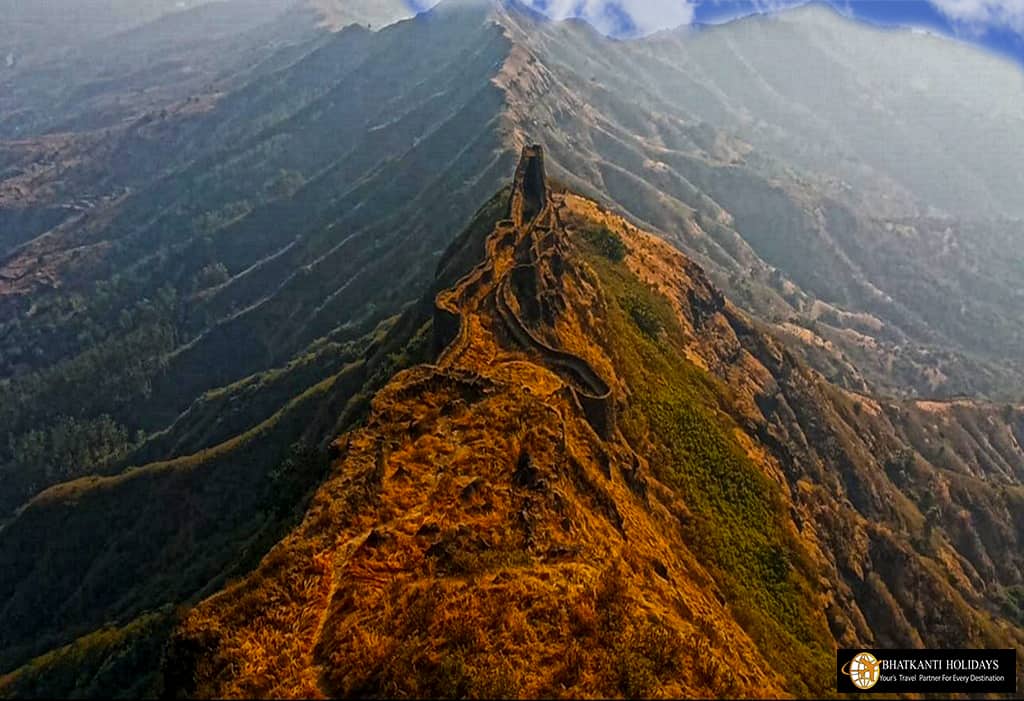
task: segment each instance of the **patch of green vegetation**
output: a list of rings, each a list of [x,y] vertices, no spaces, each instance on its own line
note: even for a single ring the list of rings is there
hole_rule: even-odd
[[[96,419],[80,420],[70,417],[61,417],[51,425],[10,438],[11,463],[0,467],[0,474],[11,473],[8,481],[22,479],[32,480],[26,487],[25,492],[36,492],[49,485],[81,476],[81,470],[121,455],[131,443],[126,430],[105,414]]]
[[[533,559],[526,550],[487,550],[480,552],[473,552],[461,550],[455,552],[451,559],[450,572],[462,575],[476,575],[506,569],[526,567],[533,563]]]
[[[649,297],[630,294],[623,298],[621,302],[624,308],[629,314],[631,318],[641,332],[650,339],[655,340],[659,337],[664,328],[664,322],[660,313],[649,301]]]
[[[1003,602],[1002,607],[1005,614],[1017,625],[1024,627],[1024,585],[1017,585],[1004,589],[1002,598]]]
[[[497,699],[514,699],[522,697],[513,668],[506,662],[502,664],[478,668],[475,673],[475,680],[473,688],[473,694],[476,698]]]
[[[618,685],[626,698],[649,698],[656,689],[659,683],[653,664],[647,657],[629,649],[621,649],[616,659],[618,664]]]
[[[374,374],[375,381],[371,380],[371,384],[376,388],[383,385],[398,373],[413,366],[430,361],[431,346],[433,327],[431,321],[422,325],[408,341],[398,350],[387,355],[379,370]]]
[[[467,698],[472,690],[472,670],[467,664],[463,655],[457,652],[444,654],[439,663],[426,678],[431,694],[439,698],[448,698],[452,699]]]
[[[13,673],[0,678],[0,697],[68,698],[108,697],[113,698],[154,697],[157,692],[157,672],[164,644],[175,619],[170,609],[145,615],[122,627],[106,627],[33,660]]]
[[[817,615],[813,584],[817,579],[807,555],[784,526],[784,505],[778,489],[750,458],[735,437],[736,425],[727,413],[731,392],[725,385],[685,359],[677,349],[683,344],[682,332],[668,300],[635,278],[623,264],[611,262],[604,255],[591,255],[587,258],[597,271],[609,305],[607,347],[633,398],[621,419],[623,432],[635,444],[648,441],[656,447],[651,462],[659,479],[676,489],[694,516],[684,529],[692,548],[715,572],[737,619],[769,659],[778,660],[794,694],[803,696],[824,694],[831,685],[831,636]],[[635,679],[625,680],[630,688],[644,676],[638,667]],[[787,650],[784,661],[776,652]]]
[[[691,640],[684,639],[678,631],[653,614],[639,615],[630,603],[629,586],[620,565],[613,565],[603,572],[594,593],[593,606],[585,608],[578,606],[570,615],[576,620],[573,626],[574,642],[565,655],[564,663],[555,680],[569,688],[577,683],[587,665],[586,658],[595,653],[598,659],[595,665],[611,688],[617,687],[626,698],[647,698],[662,687],[666,677],[678,672],[680,665],[688,667],[706,664],[706,660],[715,658]],[[705,689],[710,695],[728,697],[735,694],[737,688],[726,683],[725,673],[705,678]],[[594,644],[588,644],[589,636],[595,636]]]
[[[144,444],[128,454],[121,464],[143,465],[175,455],[190,455],[217,445],[252,428],[271,416],[294,397],[327,378],[346,372],[350,374],[358,367],[360,359],[378,335],[392,326],[387,320],[375,334],[342,343],[323,338],[311,344],[304,355],[293,358],[287,365],[250,376],[231,384],[208,391],[199,398],[167,429],[150,435]]]
[[[624,260],[628,252],[627,246],[618,234],[603,226],[591,226],[582,231],[583,239],[598,253],[612,262],[620,262]]]

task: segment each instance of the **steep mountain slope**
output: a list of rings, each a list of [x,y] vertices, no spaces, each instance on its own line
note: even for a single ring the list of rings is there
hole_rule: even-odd
[[[25,3],[18,0],[3,0],[0,4],[0,14],[6,19],[0,30],[0,53],[4,57],[3,68],[10,69],[24,61],[54,53],[76,43],[100,39],[145,23],[187,7],[202,4],[205,0],[85,0],[72,4],[55,0],[41,0],[31,3]]]
[[[1,0],[0,14],[5,20],[0,29],[0,80],[26,69],[67,67],[85,51],[95,58],[113,63],[125,59],[145,43],[149,43],[147,51],[152,55],[171,50],[171,45],[153,42],[169,31],[188,29],[178,35],[179,41],[189,34],[190,48],[213,36],[227,37],[242,34],[248,29],[293,8],[314,12],[325,27],[336,30],[352,24],[372,25],[379,28],[414,14],[404,0],[201,0],[78,0],[72,3],[61,0],[37,0],[31,3],[20,0]]]
[[[303,391],[294,367],[281,371],[289,387],[286,401],[273,397],[274,385],[265,378],[244,394],[249,415],[221,434],[206,422],[201,448],[185,457],[61,484],[31,501],[0,529],[4,630],[0,644],[0,666],[9,670],[35,656],[118,621],[127,623],[140,615],[189,600],[201,592],[216,591],[230,575],[245,572],[278,539],[311,488],[320,482],[325,459],[320,444],[363,415],[365,395],[403,364],[417,360],[414,328],[392,322],[361,342],[327,349],[338,355],[339,368]],[[38,535],[52,523],[61,523],[61,538],[52,533],[41,551]],[[185,428],[195,424],[184,419],[165,436],[188,440]],[[153,675],[161,651],[158,645],[144,672]],[[398,355],[405,349],[410,355],[406,361]],[[229,423],[234,418],[223,414],[221,420]]]
[[[68,418],[97,423],[108,415],[127,437],[164,430],[203,392],[289,363],[315,339],[338,330],[343,341],[362,335],[425,289],[434,260],[480,201],[496,188],[520,145],[534,139],[546,142],[553,172],[677,243],[747,310],[779,324],[780,337],[833,380],[853,390],[928,397],[981,395],[1014,401],[1022,379],[1020,301],[1019,223],[918,217],[944,195],[877,158],[863,139],[881,137],[893,119],[917,123],[915,108],[898,101],[882,68],[849,79],[871,88],[834,97],[851,112],[872,114],[866,95],[892,101],[887,110],[840,139],[815,118],[817,107],[791,112],[801,93],[776,75],[789,57],[770,53],[783,39],[810,43],[822,24],[871,67],[878,42],[927,41],[848,27],[839,18],[808,11],[780,21],[756,20],[692,36],[610,43],[580,23],[547,24],[520,7],[448,1],[425,16],[373,33],[357,28],[302,41],[312,23],[295,16],[297,35],[270,22],[240,40],[239,62],[248,64],[257,47],[278,47],[248,75],[227,70],[214,87],[115,128],[6,144],[0,263],[0,369],[23,410],[0,421],[16,445],[58,430]],[[963,107],[974,93],[959,85],[943,110],[977,142],[1019,129],[1013,100],[979,96],[988,117]],[[61,377],[91,384],[113,374],[118,392],[70,410]],[[970,201],[1000,201],[994,210],[1012,214],[1012,198],[979,184]],[[1014,81],[983,58],[977,72],[1014,94]],[[949,171],[926,144],[907,142],[934,172]],[[920,69],[931,86],[953,69],[937,59]],[[797,147],[807,121],[826,155]],[[18,473],[26,462],[7,451],[0,459]],[[374,277],[397,272],[400,284],[381,288]],[[226,347],[238,354],[229,368],[219,361]],[[19,488],[9,499],[13,506],[34,490]],[[142,416],[133,408],[141,397],[152,397]],[[395,61],[416,46],[415,62]],[[132,361],[119,352],[128,336]],[[750,66],[775,76],[766,83]]]
[[[299,527],[267,556],[256,571],[194,609],[175,636],[164,665],[170,690],[212,697],[376,695],[734,695],[823,694],[832,684],[832,645],[1024,646],[1024,627],[998,612],[1002,588],[1021,582],[1020,527],[1012,515],[1024,499],[1021,444],[1008,434],[1010,470],[979,473],[927,461],[900,441],[898,426],[926,426],[927,407],[897,425],[880,405],[854,410],[854,398],[828,385],[756,329],[709,284],[700,269],[657,240],[576,195],[551,193],[543,185],[541,156],[527,149],[505,219],[486,238],[483,258],[455,287],[439,292],[433,327],[437,360],[398,374],[375,398],[366,425],[337,441],[338,458]],[[871,454],[906,450],[901,476],[891,475]],[[984,422],[984,409],[960,406],[959,410]],[[928,500],[938,498],[941,517],[925,512]],[[448,258],[467,257],[457,246]]]
[[[287,363],[316,340],[334,334],[343,342],[362,336],[423,292],[453,221],[460,227],[495,187],[511,156],[502,156],[497,123],[502,96],[489,80],[507,44],[496,27],[482,27],[480,14],[458,15],[450,21],[423,26],[406,22],[377,34],[351,27],[284,70],[218,102],[215,109],[137,126],[140,137],[118,145],[142,164],[141,187],[112,203],[102,214],[89,209],[73,225],[23,245],[8,256],[1,275],[15,280],[6,301],[4,364],[14,402],[2,420],[5,431],[16,437],[44,429],[72,412],[80,419],[109,415],[132,434],[164,429],[203,392]],[[85,402],[66,393],[66,382],[118,383],[121,388]],[[424,60],[411,69],[392,60],[402,46],[426,40]],[[376,284],[382,275],[392,280],[386,287]]]
[[[845,66],[878,49],[876,34],[815,13],[639,42],[609,42],[580,23],[548,24],[517,5],[449,0],[429,14],[376,31],[353,26],[331,35],[316,29],[323,16],[291,12],[288,23],[265,22],[209,57],[201,91],[183,69],[141,114],[129,102],[102,127],[57,101],[48,123],[73,130],[0,143],[0,542],[0,669],[4,694],[53,694],[160,686],[153,674],[179,612],[247,574],[305,513],[306,497],[329,474],[313,508],[349,519],[332,531],[306,520],[267,562],[313,550],[333,560],[333,537],[361,538],[367,528],[389,533],[392,508],[413,498],[391,473],[407,458],[453,520],[486,529],[486,542],[455,532],[423,562],[413,553],[442,540],[429,524],[422,541],[362,545],[352,566],[377,568],[386,554],[413,552],[403,571],[417,587],[385,594],[394,604],[417,592],[487,612],[488,601],[458,590],[466,569],[550,579],[575,568],[583,612],[600,592],[619,592],[623,618],[649,611],[659,620],[606,635],[578,657],[578,689],[596,694],[642,689],[813,692],[821,682],[774,678],[763,661],[765,645],[795,646],[794,664],[820,671],[832,643],[1012,644],[1022,615],[1020,407],[875,398],[875,394],[1018,396],[1021,385],[1019,221],[979,218],[932,179],[888,162],[863,141],[916,118],[881,66],[856,77],[870,86],[835,99],[867,114],[857,133],[833,134],[779,71],[790,59],[771,46],[839,31],[823,53]],[[235,597],[277,579],[266,568],[187,620],[167,682],[172,688],[396,691],[465,690],[463,674],[489,662],[465,657],[448,618],[422,622],[432,637],[404,652],[438,674],[399,689],[385,676],[317,678],[330,653],[355,665],[352,642],[314,634],[297,640],[300,670],[233,677],[205,664],[232,658],[249,629]],[[575,195],[560,196],[550,259],[474,290],[456,283],[477,264],[506,266],[510,242],[484,246],[507,206],[501,194],[472,216],[510,173],[522,144],[545,141],[548,166],[563,182],[628,216],[629,224]],[[441,407],[477,372],[492,393],[460,413],[494,461],[459,454],[460,470],[498,486],[529,452],[525,492],[536,493],[537,544],[527,545],[523,491],[482,491],[496,508],[487,522],[430,470],[451,443],[452,416],[424,424],[424,445],[405,443],[404,422],[434,410],[401,393],[436,372],[444,381],[423,391]],[[976,61],[1004,90],[980,96],[959,84],[942,108],[975,142],[1005,131],[1008,159],[1019,143],[1015,84],[984,58]],[[651,649],[681,638],[720,661],[737,652],[756,661],[749,676],[733,679],[709,661],[702,681],[672,675]],[[335,502],[329,489],[350,493],[343,470],[374,458],[378,438],[387,472],[377,498]],[[549,404],[565,414],[577,473],[541,427],[505,437],[491,410],[543,427]],[[965,189],[994,214],[1018,216],[984,166],[964,156]],[[377,410],[328,474],[324,443],[367,417],[369,398],[399,370],[424,362],[378,395]],[[533,488],[532,469],[559,489],[586,529],[560,534],[547,488]],[[543,641],[523,661],[543,669],[570,624],[560,620],[521,639]],[[478,694],[517,687],[552,694],[577,682],[516,679],[499,670]],[[464,307],[479,335],[457,359],[440,355]],[[760,324],[725,301],[695,264],[634,228],[641,224],[693,256]],[[651,534],[630,561],[616,574],[603,572],[607,554],[632,550],[635,532]],[[955,171],[927,142],[907,142],[931,173]],[[597,437],[590,412],[607,405],[614,396],[618,430]],[[699,604],[701,619],[676,608],[662,570]],[[605,549],[561,553],[566,541],[593,532]],[[920,71],[933,86],[956,68],[938,56]],[[754,535],[754,549],[734,550],[755,519],[776,525]],[[515,390],[515,386],[575,389],[539,399]],[[621,652],[625,677],[596,674]],[[100,106],[124,87],[115,79],[97,93]],[[508,379],[483,362],[492,354],[505,361]],[[705,574],[726,601],[706,601]],[[326,620],[344,614],[307,599]],[[815,140],[798,149],[805,121]],[[584,623],[580,633],[619,629]],[[827,385],[799,356],[836,381]]]
[[[309,0],[309,5],[321,14],[326,25],[334,29],[339,29],[352,24],[366,25],[370,28],[380,28],[415,15],[409,3],[404,0]]]
[[[698,267],[665,244],[578,195],[549,193],[535,157],[525,159],[514,191],[493,198],[441,261],[434,304],[416,305],[357,361],[253,431],[189,458],[53,488],[29,503],[2,531],[3,661],[8,670],[49,648],[54,649],[0,681],[6,694],[51,692],[71,671],[97,688],[155,664],[177,616],[161,606],[208,596],[256,563],[321,476],[314,444],[362,416],[365,399],[396,372],[421,359],[429,363],[398,374],[376,395],[363,425],[336,442],[334,462],[299,526],[254,571],[198,607],[177,628],[160,678],[147,677],[146,688],[201,695],[621,693],[819,694],[830,685],[832,645],[1021,645],[1019,601],[1024,412],[1011,406],[882,403],[829,386],[724,299]],[[171,431],[183,440],[211,416],[199,405]],[[304,434],[312,450],[281,462],[285,436]],[[34,545],[42,530],[53,534],[42,562]],[[746,673],[729,672],[737,653],[752,662]],[[521,616],[495,616],[519,600]],[[788,668],[769,652],[789,649]],[[274,391],[271,377],[255,393]]]
[[[848,22],[827,8],[811,8],[695,32],[676,32],[637,42],[607,42],[584,23],[542,23],[511,15],[505,23],[517,48],[502,74],[516,129],[549,145],[553,170],[584,191],[615,203],[637,221],[658,229],[701,262],[731,295],[759,317],[796,325],[791,341],[809,337],[808,358],[851,389],[869,384],[888,393],[936,396],[990,394],[1021,385],[1019,302],[1021,278],[1018,162],[1024,129],[1024,80],[1019,69],[965,47],[911,34],[883,32]],[[903,56],[901,62],[880,64],[878,56]]]
[[[846,30],[852,47],[871,46],[872,30],[849,28],[821,12],[800,13],[787,20],[757,20],[693,36],[610,43],[580,23],[549,24],[520,7],[468,2],[445,2],[428,14],[374,33],[359,27],[303,40],[313,23],[293,13],[294,24],[265,23],[238,41],[240,61],[260,47],[269,54],[245,77],[226,69],[222,89],[245,81],[244,87],[194,96],[113,128],[6,143],[0,219],[0,373],[14,402],[0,412],[0,460],[16,486],[0,502],[10,509],[52,481],[29,464],[72,462],[58,471],[64,478],[89,471],[109,457],[134,449],[137,436],[165,430],[201,393],[289,364],[317,339],[336,332],[342,342],[359,337],[422,293],[436,257],[511,165],[515,150],[534,137],[546,141],[552,170],[574,186],[613,204],[686,250],[747,310],[779,324],[779,336],[833,380],[852,390],[930,396],[981,395],[1012,399],[1021,382],[1020,261],[1013,255],[1019,225],[1008,221],[969,222],[912,215],[928,203],[902,196],[885,200],[863,182],[851,189],[836,179],[852,173],[798,171],[781,156],[799,153],[782,126],[793,120],[764,103],[734,104],[764,91],[716,85],[721,47],[757,53],[764,72],[781,33]],[[998,118],[1015,130],[1013,104],[988,97],[989,119],[962,112],[955,120],[979,139],[994,135]],[[118,438],[70,452],[57,447],[70,420],[95,429],[109,419]],[[872,179],[894,194],[913,189],[871,158]],[[113,389],[72,405],[67,387],[103,382]],[[955,114],[973,93],[952,89],[948,113]],[[742,114],[776,120],[752,132]],[[792,156],[808,168],[848,162],[844,157],[815,162]],[[890,121],[883,117],[862,127],[878,136]],[[837,97],[855,111],[862,94]],[[857,77],[886,86],[884,72]],[[797,99],[793,92],[771,95],[785,105]],[[413,45],[417,61],[395,61]],[[396,276],[393,286],[376,285],[377,276]],[[732,33],[751,34],[738,46]],[[269,31],[280,44],[261,41]]]
[[[93,130],[117,125],[120,120],[149,111],[159,112],[173,102],[198,94],[207,95],[220,79],[257,68],[283,45],[314,37],[323,16],[304,3],[287,0],[220,0],[198,3],[187,10],[167,3],[154,14],[139,6],[120,22],[94,7],[92,12],[80,2],[71,3],[70,12],[80,12],[89,19],[75,23],[64,13],[43,3],[22,3],[10,14],[16,27],[19,23],[18,15],[42,12],[44,16],[23,20],[45,34],[36,43],[43,45],[37,56],[0,71],[0,137],[23,139],[46,133]],[[76,34],[72,41],[53,41],[68,29]]]

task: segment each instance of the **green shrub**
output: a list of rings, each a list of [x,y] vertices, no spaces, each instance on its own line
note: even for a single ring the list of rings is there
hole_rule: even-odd
[[[653,662],[644,656],[627,648],[620,648],[616,657],[615,663],[617,668],[619,687],[623,694],[628,698],[649,698],[657,687],[659,683]]]
[[[506,661],[505,663],[487,666],[476,669],[474,674],[475,680],[473,684],[473,697],[485,699],[514,699],[520,697],[519,687],[513,670]]]
[[[614,262],[621,262],[628,253],[628,249],[620,236],[614,232],[604,227],[593,227],[584,230],[583,235],[586,241],[601,255]]]
[[[1019,585],[1006,588],[1003,592],[1003,612],[1017,625],[1024,626],[1024,586]]]
[[[451,652],[444,655],[435,668],[428,673],[426,680],[432,697],[448,699],[459,699],[469,697],[473,682],[470,668],[467,665],[461,652]]]
[[[157,683],[156,674],[165,642],[176,619],[169,609],[139,617],[124,627],[107,626],[33,660],[16,671],[0,678],[0,698],[34,697],[39,698],[127,698],[155,695]]]
[[[657,339],[663,331],[663,323],[653,306],[643,297],[635,295],[629,295],[623,301],[625,307],[633,321],[642,333],[650,339]]]
[[[685,647],[684,642],[678,632],[661,622],[649,622],[635,631],[632,640],[632,644],[636,651],[651,662],[657,675],[662,675],[678,667],[681,663]]]

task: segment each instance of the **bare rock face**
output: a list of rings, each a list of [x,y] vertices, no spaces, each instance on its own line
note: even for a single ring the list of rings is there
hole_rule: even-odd
[[[548,206],[549,192],[545,169],[543,147],[539,145],[525,146],[515,174],[509,210],[514,226],[521,227],[530,223]]]

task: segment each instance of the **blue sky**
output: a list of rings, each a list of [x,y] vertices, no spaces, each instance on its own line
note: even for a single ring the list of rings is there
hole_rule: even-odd
[[[823,0],[845,14],[877,25],[919,27],[981,45],[1024,64],[1024,0]],[[797,1],[781,0],[771,2],[764,0],[722,0],[718,2],[701,2],[695,5],[694,21],[714,23],[752,12],[777,10],[786,6],[805,4],[806,0]]]
[[[813,0],[834,7],[845,15],[878,25],[918,27],[980,45],[1015,60],[1024,67],[1024,0]],[[808,0],[519,0],[554,17],[582,16],[603,32],[617,36],[631,36],[692,23],[717,23],[758,12],[778,12],[794,6],[806,4]],[[416,10],[435,4],[437,0],[407,0]]]

